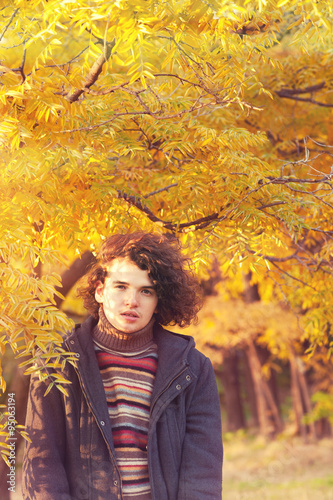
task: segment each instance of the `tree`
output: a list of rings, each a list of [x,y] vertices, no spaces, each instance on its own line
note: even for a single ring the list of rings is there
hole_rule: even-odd
[[[224,273],[231,277],[231,287],[237,287],[238,269],[253,272],[253,279],[266,297],[279,301],[284,298],[292,308],[303,313],[303,330],[311,343],[330,345],[329,325],[332,314],[332,287],[326,279],[332,275],[332,233],[330,223],[332,214],[331,141],[329,122],[333,105],[330,90],[331,73],[330,52],[332,7],[330,1],[271,0],[250,2],[121,0],[117,2],[54,0],[17,0],[2,2],[0,36],[1,43],[0,136],[2,151],[0,167],[0,249],[2,350],[7,343],[30,365],[39,346],[44,364],[62,366],[61,333],[72,324],[56,306],[57,288],[61,287],[59,274],[84,251],[94,251],[103,237],[112,232],[138,228],[173,233],[183,242],[201,275],[207,278],[208,265],[216,255]],[[33,271],[42,262],[43,274],[39,279]],[[62,388],[61,378],[53,382]]]

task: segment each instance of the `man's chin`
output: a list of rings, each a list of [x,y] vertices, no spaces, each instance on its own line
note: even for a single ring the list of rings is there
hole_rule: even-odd
[[[132,324],[128,324],[125,322],[117,322],[117,324],[116,328],[124,333],[129,333],[127,334],[134,333],[142,328],[140,328],[136,325]]]

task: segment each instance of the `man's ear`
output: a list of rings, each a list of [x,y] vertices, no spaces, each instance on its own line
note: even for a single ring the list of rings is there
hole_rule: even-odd
[[[103,303],[103,298],[104,284],[100,281],[98,281],[97,284],[95,291],[95,300],[99,303]]]

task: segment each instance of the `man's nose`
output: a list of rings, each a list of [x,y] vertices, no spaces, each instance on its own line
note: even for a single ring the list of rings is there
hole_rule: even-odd
[[[134,307],[138,305],[138,299],[137,294],[135,290],[128,290],[127,294],[126,295],[126,302],[129,306]]]

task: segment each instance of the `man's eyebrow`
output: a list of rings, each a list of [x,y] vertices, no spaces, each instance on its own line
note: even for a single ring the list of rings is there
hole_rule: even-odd
[[[129,283],[125,281],[117,280],[113,280],[112,282],[113,284],[117,284],[128,285]],[[143,285],[139,288],[142,288],[155,289],[155,286],[153,285]]]

